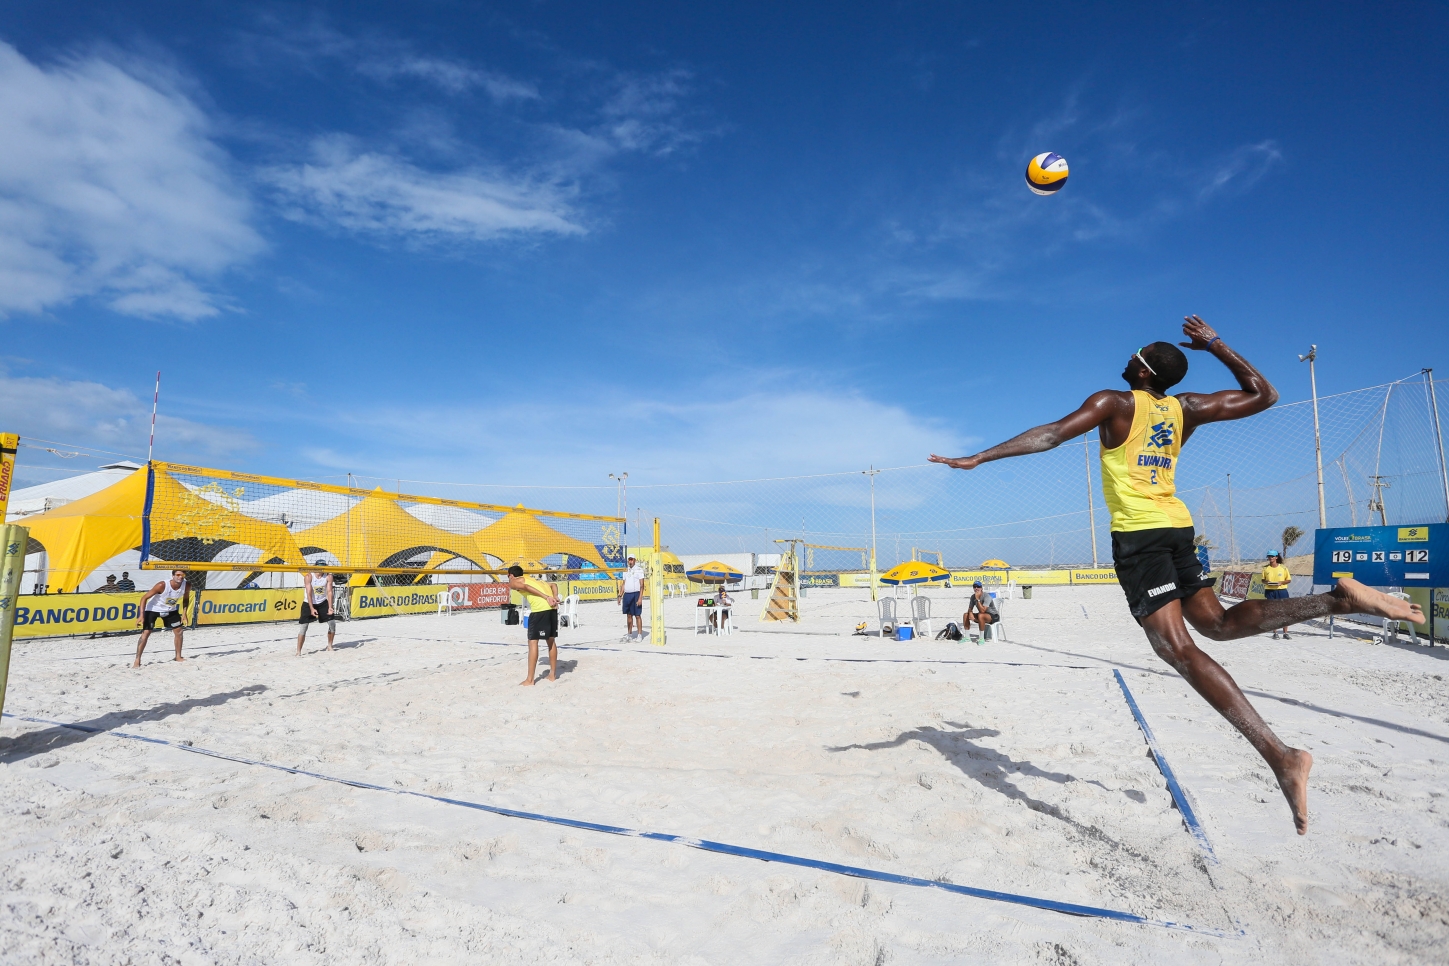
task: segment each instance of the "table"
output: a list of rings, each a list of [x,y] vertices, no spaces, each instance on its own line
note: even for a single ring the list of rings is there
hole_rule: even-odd
[[[733,634],[733,628],[729,613],[733,608],[725,605],[716,605],[712,606],[696,606],[694,627],[695,635],[701,633],[701,628],[705,634]],[[714,616],[715,620],[712,627],[709,616]],[[704,619],[700,620],[703,613]]]

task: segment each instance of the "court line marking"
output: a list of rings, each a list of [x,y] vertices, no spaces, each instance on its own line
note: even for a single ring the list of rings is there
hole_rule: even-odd
[[[937,889],[958,895],[1020,905],[1061,914],[1167,928],[1220,938],[1229,938],[1223,931],[1166,920],[1156,920],[1134,913],[974,887],[904,875],[668,833],[651,832],[519,810],[342,778],[152,737],[8,713],[2,717],[159,745],[182,751],[367,790],[412,797],[518,819],[678,845],[726,855],[823,871],[852,877],[914,887]]]
[[[1162,752],[1156,739],[1119,669],[1113,668],[1113,674],[1123,693],[1129,708],[1145,737],[1158,768],[1164,777],[1169,791],[1177,806],[1186,826],[1206,854],[1209,860],[1217,865],[1219,861],[1205,830],[1199,821],[1184,791]]]

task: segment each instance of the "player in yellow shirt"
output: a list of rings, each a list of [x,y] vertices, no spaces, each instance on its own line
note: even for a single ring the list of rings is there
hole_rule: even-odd
[[[520,683],[525,686],[533,686],[540,640],[546,640],[550,666],[548,681],[556,681],[557,668],[558,598],[549,584],[537,577],[525,577],[522,566],[514,565],[508,569],[510,590],[526,597],[530,605],[527,633],[528,643],[527,678]]]
[[[1364,613],[1424,623],[1420,608],[1344,577],[1329,593],[1284,600],[1249,600],[1224,610],[1194,551],[1191,513],[1175,495],[1175,474],[1182,445],[1203,424],[1249,417],[1270,407],[1279,396],[1267,380],[1196,315],[1184,319],[1182,346],[1213,355],[1229,369],[1240,388],[1210,393],[1167,394],[1189,370],[1186,354],[1169,342],[1155,342],[1132,353],[1121,376],[1130,389],[1094,392],[1074,413],[971,456],[949,459],[932,454],[931,461],[967,471],[992,460],[1046,451],[1095,429],[1099,433],[1104,494],[1111,513],[1114,564],[1133,615],[1142,626],[1155,652],[1246,737],[1271,767],[1288,802],[1299,834],[1308,830],[1307,779],[1313,760],[1309,752],[1288,747],[1274,734],[1225,670],[1193,642],[1187,623],[1210,640],[1231,640],[1330,614]]]
[[[1262,571],[1265,599],[1288,599],[1292,578],[1277,550],[1268,553],[1268,564]],[[1282,638],[1286,640],[1291,638],[1285,625],[1281,630]],[[1279,639],[1280,631],[1274,629],[1273,640]]]

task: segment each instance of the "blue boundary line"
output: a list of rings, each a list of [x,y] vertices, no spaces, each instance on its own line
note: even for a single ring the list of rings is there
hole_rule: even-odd
[[[1129,708],[1143,733],[1158,767],[1165,779],[1168,789],[1180,812],[1186,826],[1211,861],[1215,864],[1219,862],[1205,830],[1199,821],[1172,769],[1165,758],[1152,731],[1128,687],[1119,669],[1113,668],[1113,674],[1123,693]]]
[[[686,846],[710,852],[913,887],[937,889],[959,895],[1014,904],[1074,916],[1161,927],[1223,938],[1224,932],[1166,920],[1155,920],[1133,913],[937,881],[684,836],[645,831],[523,811],[336,777],[228,754],[157,738],[44,719],[4,713],[4,718],[65,728],[93,734],[102,734],[164,746],[217,759],[260,767],[362,789],[412,797],[509,817],[584,830]]]

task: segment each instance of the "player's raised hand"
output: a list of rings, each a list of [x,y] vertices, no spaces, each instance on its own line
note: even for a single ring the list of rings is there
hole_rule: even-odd
[[[1183,333],[1192,341],[1180,342],[1179,345],[1196,350],[1207,350],[1214,339],[1218,338],[1217,333],[1203,320],[1195,314],[1184,318]]]
[[[982,462],[978,457],[947,458],[932,453],[929,458],[930,462],[940,463],[956,469],[969,470],[976,468]]]

